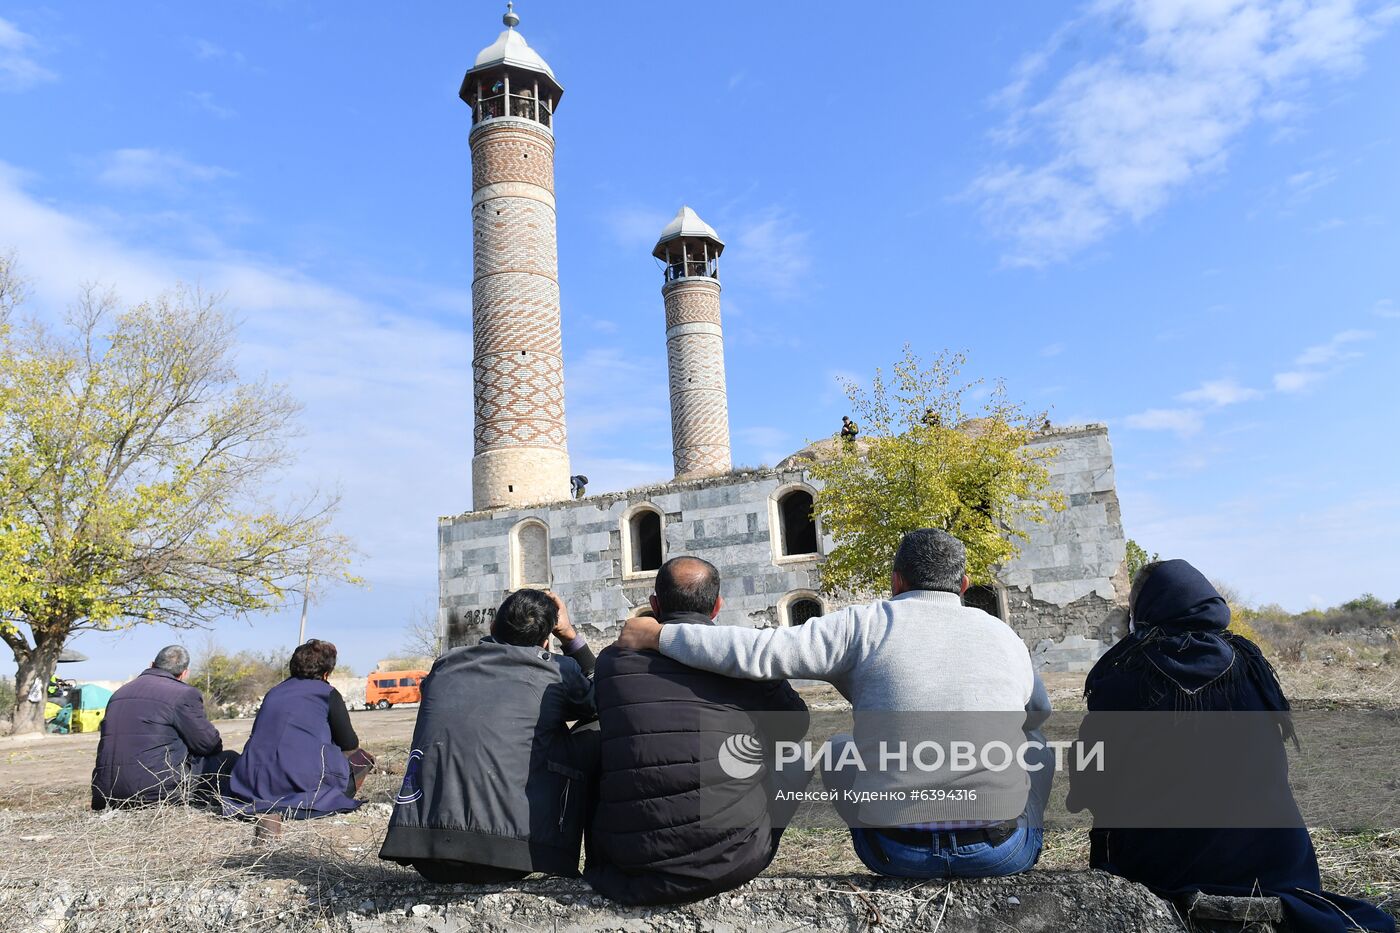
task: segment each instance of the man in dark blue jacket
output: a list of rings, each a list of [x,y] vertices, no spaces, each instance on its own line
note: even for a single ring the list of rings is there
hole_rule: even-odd
[[[579,854],[597,762],[598,732],[582,725],[594,718],[593,655],[571,623],[565,606],[554,594],[528,588],[515,591],[497,609],[489,636],[474,646],[452,649],[439,658],[421,685],[422,698],[402,786],[397,796],[380,858],[412,866],[428,881],[439,883],[495,883],[516,880],[534,872],[573,877],[578,875]],[[563,656],[547,650],[551,633],[563,643]]]
[[[220,775],[226,775],[238,753],[223,750],[221,735],[206,717],[201,692],[186,683],[189,673],[189,654],[182,646],[174,645],[161,649],[151,667],[111,696],[101,725],[96,764],[92,778],[92,809],[147,804],[185,795],[202,802],[214,800]]]
[[[626,904],[670,904],[695,900],[737,887],[758,875],[773,859],[783,827],[774,804],[776,784],[770,767],[774,741],[799,741],[808,727],[807,706],[786,681],[761,682],[731,678],[691,668],[653,651],[624,650],[613,644],[598,656],[596,687],[602,742],[599,800],[592,825],[585,879],[601,894]],[[666,626],[711,626],[722,607],[719,572],[711,563],[694,557],[677,557],[661,566],[650,605]],[[722,746],[732,756],[735,741],[763,750],[759,760],[740,763],[737,776],[733,759],[721,756]],[[792,770],[805,783],[805,772]]]

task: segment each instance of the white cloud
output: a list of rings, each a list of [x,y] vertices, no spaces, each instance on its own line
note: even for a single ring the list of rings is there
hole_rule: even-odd
[[[1372,314],[1378,317],[1384,318],[1395,319],[1400,318],[1400,309],[1392,299],[1381,299],[1376,302],[1372,309]]]
[[[59,316],[85,280],[112,284],[130,302],[150,297],[182,280],[226,295],[226,307],[240,322],[239,366],[248,377],[264,372],[304,403],[302,455],[281,489],[340,488],[343,494],[342,526],[367,554],[359,569],[374,585],[412,584],[430,590],[436,561],[433,527],[437,515],[469,507],[471,442],[471,340],[468,328],[442,326],[428,318],[412,316],[336,284],[311,278],[277,264],[224,250],[200,249],[184,255],[165,254],[122,242],[114,232],[128,229],[120,221],[98,228],[89,209],[60,209],[29,193],[19,172],[0,162],[0,249],[13,247],[32,288],[31,311],[50,320]],[[405,307],[415,307],[423,296],[407,292],[401,299]]]
[[[1143,412],[1129,416],[1123,420],[1128,427],[1143,430],[1160,430],[1171,431],[1185,437],[1198,433],[1203,428],[1203,419],[1201,413],[1193,409],[1150,409]]]
[[[1276,390],[1283,393],[1296,393],[1304,390],[1322,378],[1322,373],[1314,371],[1286,371],[1274,374],[1273,381]]]
[[[673,217],[675,213],[633,205],[618,207],[603,219],[620,246],[631,251],[644,251],[649,254],[661,232]]]
[[[1207,404],[1219,408],[1258,398],[1264,394],[1258,390],[1242,386],[1232,378],[1205,382],[1198,388],[1178,395],[1178,399],[1182,401]]]
[[[1363,14],[1351,0],[1097,0],[1080,19],[1061,29],[1046,47],[1029,55],[998,100],[1011,111],[995,139],[1008,150],[1008,160],[984,170],[971,186],[992,226],[1014,243],[1007,262],[1039,266],[1065,258],[1098,241],[1123,222],[1140,222],[1162,208],[1175,194],[1201,177],[1222,170],[1234,139],[1255,121],[1273,116],[1303,93],[1312,78],[1357,70],[1364,46],[1389,22],[1385,16]],[[1036,82],[1071,45],[1066,33],[1106,32],[1109,47],[1070,65],[1038,95],[1031,94]],[[1317,181],[1299,177],[1299,186]]]
[[[188,37],[185,42],[198,60],[205,61],[230,61],[240,66],[246,64],[245,56],[240,51],[230,50],[208,39],[197,37]]]
[[[211,92],[197,92],[191,91],[186,93],[186,97],[197,109],[222,119],[226,119],[236,116],[236,111],[217,102]]]
[[[810,271],[809,233],[799,227],[795,217],[781,208],[773,207],[740,220],[735,229],[733,241],[736,245],[729,267],[736,273],[730,280],[755,285],[776,296],[789,297],[797,293]]]
[[[57,75],[40,65],[30,52],[38,45],[33,37],[19,29],[13,22],[0,17],[0,91],[18,92],[44,82],[55,80]]]
[[[1325,343],[1309,347],[1295,360],[1298,367],[1314,367],[1325,366],[1362,356],[1359,352],[1348,349],[1348,345],[1368,340],[1375,335],[1371,332],[1356,330],[1346,330],[1335,335]]]
[[[773,426],[755,425],[736,429],[732,432],[735,443],[735,455],[736,465],[743,461],[744,465],[756,465],[760,463],[773,467],[781,460],[795,452],[801,445],[796,442],[789,431]]]
[[[190,184],[214,181],[235,175],[232,171],[216,166],[191,162],[179,154],[151,148],[127,148],[111,151],[99,161],[97,180],[102,184],[116,188],[178,191]]]
[[[1400,595],[1400,577],[1393,557],[1400,545],[1400,498],[1391,487],[1347,489],[1344,497],[1318,493],[1325,483],[1313,476],[1277,474],[1237,499],[1160,497],[1145,492],[1121,471],[1119,493],[1131,536],[1164,556],[1186,558],[1210,577],[1228,580],[1259,602],[1278,602],[1297,611],[1312,605],[1335,605],[1362,592]]]
[[[1056,342],[1047,345],[1041,348],[1040,353],[1041,357],[1054,357],[1063,353],[1066,348],[1065,344],[1061,342]]]
[[[1329,167],[1305,170],[1295,173],[1286,179],[1287,186],[1296,199],[1302,199],[1313,193],[1334,183],[1338,177],[1336,170]]]
[[[1274,388],[1281,393],[1296,393],[1306,390],[1350,361],[1359,358],[1363,355],[1359,350],[1353,349],[1354,345],[1368,341],[1376,335],[1372,332],[1352,329],[1339,332],[1324,343],[1307,347],[1294,361],[1294,368],[1274,375]]]
[[[590,347],[575,355],[566,351],[565,365],[567,421],[572,469],[589,476],[592,490],[625,489],[670,478],[673,474],[671,459],[667,367],[664,354],[637,354],[615,346]]]

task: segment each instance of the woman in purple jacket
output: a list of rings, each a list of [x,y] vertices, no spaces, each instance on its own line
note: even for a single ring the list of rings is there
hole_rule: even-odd
[[[337,651],[332,643],[313,639],[296,648],[289,663],[291,676],[273,688],[264,698],[241,757],[231,772],[225,810],[232,815],[262,815],[259,829],[274,835],[282,818],[303,819],[355,810],[361,803],[354,799],[375,759],[361,749],[342,697],[327,681],[336,663]]]

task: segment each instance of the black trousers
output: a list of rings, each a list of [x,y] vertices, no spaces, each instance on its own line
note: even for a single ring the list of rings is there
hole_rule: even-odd
[[[193,803],[217,806],[220,795],[227,794],[229,775],[240,756],[238,751],[225,750],[208,756],[189,758],[190,774],[190,798]]]

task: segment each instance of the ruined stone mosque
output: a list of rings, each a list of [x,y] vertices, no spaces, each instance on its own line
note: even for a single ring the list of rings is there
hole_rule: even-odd
[[[811,448],[768,468],[734,471],[731,461],[721,311],[721,236],[686,205],[660,233],[653,252],[664,270],[661,292],[669,376],[675,478],[665,484],[575,497],[568,460],[553,177],[555,116],[563,90],[553,71],[517,30],[519,19],[508,3],[504,31],[476,57],[459,90],[471,113],[474,445],[471,511],[439,519],[439,631],[445,647],[473,643],[488,632],[495,608],[508,593],[521,587],[552,588],[566,601],[576,625],[596,643],[610,641],[622,620],[647,606],[657,568],[671,555],[689,554],[710,560],[722,571],[723,623],[759,626],[798,625],[843,605],[818,590],[818,568],[835,542],[811,515],[819,483],[807,474]],[[1048,429],[1031,442],[1058,449],[1048,468],[1068,508],[1027,529],[1030,539],[990,586],[971,588],[965,600],[1009,622],[1047,668],[1080,669],[1123,631],[1126,589],[1125,548],[1107,428],[1093,424]]]

